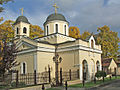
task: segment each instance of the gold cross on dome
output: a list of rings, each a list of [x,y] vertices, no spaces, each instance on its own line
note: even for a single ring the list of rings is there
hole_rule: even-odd
[[[57,8],[59,8],[56,4],[56,2],[53,6],[55,9],[55,15],[57,12]]]
[[[23,12],[24,12],[23,8],[19,9],[21,10],[22,17],[23,16]]]

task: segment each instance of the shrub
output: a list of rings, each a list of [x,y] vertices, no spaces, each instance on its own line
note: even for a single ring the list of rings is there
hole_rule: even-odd
[[[26,86],[24,82],[19,82],[18,85],[18,87],[22,87]],[[11,87],[16,87],[16,82],[12,82],[11,85]]]
[[[102,71],[98,71],[95,75],[95,77],[99,78],[104,76],[105,78],[106,76],[106,72]]]

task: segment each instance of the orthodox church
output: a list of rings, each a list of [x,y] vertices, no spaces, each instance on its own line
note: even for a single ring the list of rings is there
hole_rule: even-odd
[[[18,72],[21,74],[33,73],[35,69],[37,73],[39,73],[44,72],[47,67],[49,66],[51,69],[51,76],[54,77],[55,77],[55,66],[54,57],[56,53],[59,55],[60,59],[60,61],[58,69],[62,68],[64,72],[70,70],[68,69],[75,70],[79,69],[80,80],[84,79],[83,78],[83,72],[86,72],[86,76],[85,77],[90,81],[98,70],[101,70],[101,53],[102,53],[101,49],[101,45],[96,45],[96,42],[94,36],[92,36],[92,35],[85,40],[77,39],[73,38],[69,36],[69,23],[63,15],[56,12],[56,3],[55,6],[55,13],[49,15],[43,25],[44,25],[44,36],[42,37],[35,38],[33,39],[29,38],[30,32],[30,23],[28,19],[24,16],[22,15],[17,18],[14,24],[15,32],[15,39],[16,47],[17,47],[19,51],[16,59],[18,63],[19,61],[20,63],[20,65],[15,68],[20,71]]]

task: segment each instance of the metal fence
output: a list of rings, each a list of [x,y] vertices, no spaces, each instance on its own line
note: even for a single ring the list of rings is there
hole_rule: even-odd
[[[21,74],[20,75],[18,71],[14,71],[16,72],[9,74],[11,75],[3,76],[7,79],[6,77],[10,77],[8,78],[10,83],[13,83],[14,82],[17,88],[17,85],[18,87],[20,83],[27,85],[30,85],[43,84],[51,83],[52,82],[51,77],[51,72],[49,67],[49,70],[41,73],[36,73],[36,71],[34,71],[34,73]],[[58,70],[58,75],[60,76],[58,76],[60,84],[62,85],[63,82],[73,80],[79,79],[79,70],[74,70],[74,71],[70,69],[71,70],[66,71],[62,71],[62,67],[59,72]]]
[[[79,69],[77,70],[71,70],[71,69],[68,71],[62,71],[62,67],[60,70],[60,83],[67,81],[79,79]]]

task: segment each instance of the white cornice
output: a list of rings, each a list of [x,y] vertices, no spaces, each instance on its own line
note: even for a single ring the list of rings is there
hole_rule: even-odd
[[[101,50],[89,48],[90,47],[86,47],[79,45],[74,46],[66,47],[62,48],[58,48],[57,52],[71,51],[74,50],[80,50],[92,52],[101,54],[103,52]],[[54,53],[55,52],[55,48],[39,47],[38,48],[30,49],[18,52],[18,54],[28,53],[31,52],[38,51],[47,52]]]
[[[77,40],[76,39],[71,37],[65,36],[61,34],[52,34],[54,35],[45,36],[47,37],[42,37],[38,39],[37,40],[41,41],[42,39],[42,41],[46,39],[57,37],[61,37],[66,38],[71,41]]]

